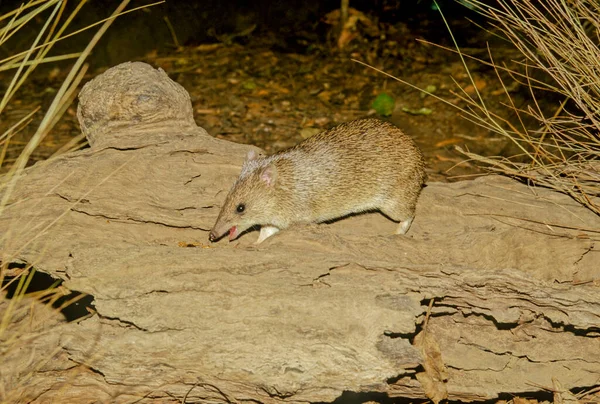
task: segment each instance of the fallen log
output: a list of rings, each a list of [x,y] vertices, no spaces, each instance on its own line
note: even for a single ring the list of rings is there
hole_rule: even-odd
[[[39,163],[23,172],[0,217],[2,262],[48,274],[66,291],[90,295],[89,314],[74,321],[48,320],[48,310],[37,301],[1,302],[3,315],[12,310],[12,323],[2,335],[1,399],[22,402],[226,402],[293,403],[374,400],[396,397],[482,401],[510,395],[542,393],[561,385],[560,393],[600,386],[600,268],[598,256],[599,218],[564,195],[497,176],[450,184],[432,182],[423,190],[414,224],[407,236],[391,236],[395,224],[376,213],[350,217],[330,224],[299,226],[283,231],[259,246],[252,245],[256,235],[250,233],[233,242],[207,243],[208,232],[250,146],[215,139],[194,123],[189,95],[164,73],[142,63],[128,63],[112,68],[86,85],[80,94],[79,119],[91,147]]]

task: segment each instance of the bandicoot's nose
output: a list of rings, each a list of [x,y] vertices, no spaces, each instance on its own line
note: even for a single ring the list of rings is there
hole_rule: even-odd
[[[217,240],[218,238],[218,236],[214,231],[213,229],[209,234],[209,241],[213,242]]]

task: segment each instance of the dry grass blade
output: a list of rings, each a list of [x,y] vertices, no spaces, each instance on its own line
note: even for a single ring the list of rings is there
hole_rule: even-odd
[[[22,57],[16,72],[0,102],[0,112],[1,114],[10,100],[28,76],[36,67],[38,63],[29,63],[43,36],[50,26],[60,9],[60,2],[54,1],[55,6],[51,14],[46,20],[43,27],[38,34],[31,47],[26,51],[22,53]],[[15,33],[19,31],[26,24],[38,14],[44,11],[52,3],[48,3],[42,5],[37,9],[30,12],[27,18],[16,21],[12,19],[8,26],[3,29],[5,31],[3,37],[4,41],[11,37]],[[9,27],[12,33],[6,35]],[[37,58],[33,56],[33,61],[40,57],[38,53]],[[4,43],[3,41],[0,45]]]

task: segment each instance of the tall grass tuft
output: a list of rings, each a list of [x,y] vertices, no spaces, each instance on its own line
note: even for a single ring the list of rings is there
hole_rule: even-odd
[[[512,141],[521,152],[509,157],[487,157],[457,148],[471,159],[484,165],[491,171],[520,179],[532,185],[544,186],[568,195],[600,216],[600,4],[595,0],[550,0],[539,2],[515,0],[497,0],[494,7],[477,0],[460,0],[472,9],[487,17],[491,24],[513,44],[523,57],[518,71],[494,62],[492,51],[488,48],[489,62],[462,53],[455,41],[455,51],[460,57],[476,92],[473,96],[463,90],[454,94],[467,104],[466,108],[460,107],[449,101],[359,60],[354,61],[426,94],[450,106],[458,108],[466,119]],[[466,57],[494,67],[504,93],[503,104],[508,108],[509,114],[489,109],[477,88],[465,61]],[[529,88],[532,102],[527,108],[518,107],[509,92],[513,83],[506,84],[502,73],[508,73],[512,80]],[[539,95],[550,98],[560,97],[561,101],[550,114],[541,105]],[[532,121],[537,124],[525,124]]]
[[[0,61],[0,71],[14,71],[0,100],[0,119],[4,119],[3,112],[38,65],[74,58],[73,66],[58,90],[54,99],[32,137],[25,146],[16,160],[9,165],[5,158],[10,142],[14,135],[31,123],[33,115],[40,111],[39,107],[35,108],[24,117],[0,134],[0,167],[10,169],[0,176],[0,216],[4,214],[13,192],[32,154],[52,129],[73,101],[87,68],[85,61],[93,48],[115,19],[121,15],[157,4],[147,4],[124,11],[131,0],[123,0],[110,17],[75,32],[67,33],[70,24],[85,4],[87,0],[79,0],[69,15],[65,15],[67,0],[30,0],[16,9],[0,16],[0,47],[6,46],[7,41],[39,20],[44,21],[35,38],[28,48],[15,52],[10,56]],[[20,229],[0,228],[0,339],[0,364],[3,357],[20,352],[27,352],[26,348],[45,331],[48,325],[44,318],[39,319],[39,306],[34,310],[34,300],[45,304],[43,312],[46,318],[54,318],[49,323],[56,323],[61,309],[74,302],[76,298],[57,306],[57,300],[67,293],[57,284],[45,291],[28,293],[27,289],[35,274],[34,262],[17,265],[20,251],[26,246],[8,247],[12,232]],[[25,402],[29,378],[46,363],[51,360],[56,352],[41,353],[22,359],[27,370],[24,375],[19,369],[10,369],[5,366],[0,370],[0,402]],[[56,56],[48,56],[55,43],[97,26],[98,30],[82,52]],[[60,150],[65,152],[80,143],[78,137]],[[5,296],[10,287],[13,291],[11,301],[5,300]],[[30,321],[22,321],[29,316]],[[69,381],[64,381],[63,385],[68,385]]]
[[[487,18],[518,50],[523,57],[520,73],[492,63],[504,88],[505,102],[517,119],[518,124],[488,110],[483,102],[466,96],[461,97],[469,104],[469,118],[514,142],[522,152],[518,155],[507,157],[487,157],[467,152],[463,152],[470,158],[486,165],[489,170],[524,180],[531,184],[544,186],[569,195],[595,213],[600,214],[600,145],[600,4],[595,0],[550,0],[539,2],[512,0],[498,0],[495,8],[476,0],[464,0]],[[500,71],[507,71],[513,79],[529,87],[533,102],[525,108],[517,108],[507,89],[509,86],[501,78]],[[546,112],[540,106],[542,97],[561,98],[552,112]],[[532,118],[536,125],[526,125]]]

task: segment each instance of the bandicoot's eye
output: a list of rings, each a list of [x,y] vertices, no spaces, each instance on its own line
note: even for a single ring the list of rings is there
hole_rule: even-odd
[[[245,210],[245,205],[242,203],[240,203],[236,208],[237,213],[243,213]]]

